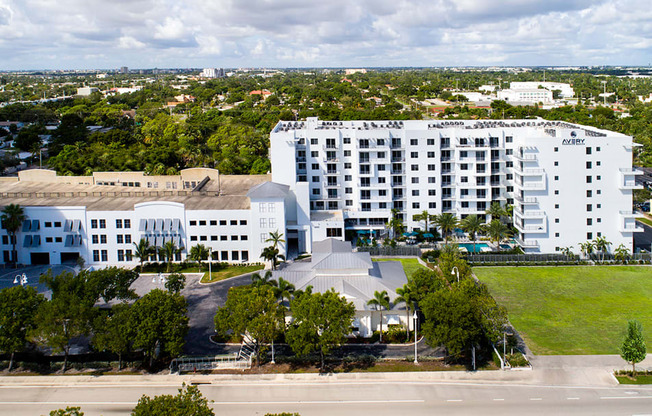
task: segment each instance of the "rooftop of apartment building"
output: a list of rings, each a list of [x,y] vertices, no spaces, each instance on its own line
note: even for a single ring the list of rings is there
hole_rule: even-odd
[[[1,205],[16,204],[23,206],[85,206],[88,211],[109,211],[132,210],[135,204],[146,202],[161,201],[183,203],[188,210],[242,210],[249,209],[251,203],[246,193],[255,186],[271,180],[270,175],[221,175],[218,171],[211,169],[181,171],[181,175],[159,176],[148,176],[140,172],[99,172],[87,177],[72,177],[58,176],[52,171],[21,171],[18,177],[10,177],[0,178],[0,193]],[[154,182],[160,183],[162,186],[152,187]],[[168,183],[179,184],[173,188]]]
[[[526,128],[535,129],[552,136],[550,129],[583,130],[587,136],[599,137],[614,136],[623,136],[622,134],[593,127],[570,123],[562,121],[552,121],[539,118],[535,119],[511,120],[407,120],[389,120],[367,121],[356,120],[352,121],[325,121],[314,118],[309,118],[305,121],[281,121],[273,128],[272,133],[278,133],[286,131],[307,129],[324,130],[343,130],[347,129],[358,130],[399,130],[403,129],[420,130],[448,129],[453,128],[470,130],[504,128]]]

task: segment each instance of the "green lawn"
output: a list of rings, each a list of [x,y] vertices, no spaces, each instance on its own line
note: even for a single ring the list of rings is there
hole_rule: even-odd
[[[652,384],[652,375],[637,375],[635,379],[631,379],[630,377],[623,375],[616,375],[617,381],[618,379],[619,384],[632,384],[639,385],[648,384]]]
[[[402,264],[407,277],[410,277],[413,272],[417,270],[425,267],[420,264],[416,258],[373,258],[373,261],[400,261]]]
[[[642,324],[647,345],[652,345],[652,268],[644,266],[577,266],[573,267],[490,267],[474,268],[474,272],[481,281],[486,283],[497,301],[508,309],[510,321],[525,339],[531,350],[536,354],[618,354],[626,329],[628,319],[637,319]]]
[[[647,225],[652,226],[652,220],[646,217],[642,218],[638,218],[637,221],[639,221]]]
[[[226,268],[212,271],[212,279],[209,279],[209,274],[207,271],[204,275],[201,280],[202,283],[211,283],[223,280],[232,277],[261,270],[265,267],[262,265],[250,265],[248,266],[229,266]]]

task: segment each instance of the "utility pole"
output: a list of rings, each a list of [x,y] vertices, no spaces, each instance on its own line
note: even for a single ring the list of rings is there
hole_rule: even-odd
[[[606,107],[606,85],[607,81],[605,80],[600,82],[604,83],[603,84],[603,92],[604,104]]]

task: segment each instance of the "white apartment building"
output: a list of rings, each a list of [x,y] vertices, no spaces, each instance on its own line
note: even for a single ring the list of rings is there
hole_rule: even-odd
[[[571,85],[567,83],[551,82],[541,82],[534,81],[530,82],[510,82],[510,90],[529,90],[538,89],[541,87],[545,89],[550,91],[559,90],[561,98],[567,98],[574,97],[574,91]]]
[[[161,247],[170,240],[181,250],[176,257],[177,262],[185,259],[191,247],[201,243],[213,251],[215,261],[234,263],[249,263],[262,262],[260,255],[271,232],[278,231],[285,234],[287,220],[296,215],[295,199],[291,194],[288,186],[271,183],[268,175],[220,175],[216,170],[199,168],[183,170],[179,176],[148,176],[140,172],[96,172],[93,176],[59,177],[53,171],[33,170],[20,172],[18,177],[0,179],[0,205],[17,204],[23,208],[26,219],[18,231],[16,241],[19,264],[61,264],[82,257],[87,265],[98,267],[113,266],[135,266],[139,261],[134,255],[134,244],[145,238],[153,247]],[[1,263],[11,262],[12,243],[5,229],[0,231]],[[283,243],[280,248],[281,255],[286,253],[286,247]],[[154,255],[150,261],[164,261]]]
[[[525,103],[551,103],[553,100],[553,93],[546,89],[539,89],[536,88],[532,89],[520,89],[516,90],[512,89],[507,89],[498,91],[497,98],[508,102]]]
[[[296,226],[312,234],[313,242],[328,237],[342,238],[351,232],[385,235],[392,208],[396,209],[409,229],[417,229],[424,224],[413,220],[414,215],[426,210],[432,214],[450,212],[461,218],[471,214],[482,215],[493,201],[514,205],[514,225],[518,231],[515,240],[528,252],[550,253],[569,246],[578,247],[578,243],[604,236],[616,247],[622,244],[633,250],[633,233],[641,230],[635,223],[635,216],[632,212],[632,191],[638,188],[633,179],[639,172],[632,169],[632,138],[618,133],[569,123],[542,120],[414,121],[323,121],[309,117],[307,121],[279,122],[271,133],[272,181],[288,186],[297,199],[297,205],[309,205],[310,218],[300,218]]]

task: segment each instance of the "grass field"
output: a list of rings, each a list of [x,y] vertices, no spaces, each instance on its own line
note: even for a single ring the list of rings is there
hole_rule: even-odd
[[[481,281],[486,283],[497,301],[508,309],[510,321],[524,338],[534,354],[618,354],[626,329],[628,319],[637,319],[642,325],[647,344],[652,346],[652,268],[643,266],[578,266],[574,267],[496,267],[474,268],[474,272]]]
[[[407,277],[410,277],[413,272],[417,270],[425,267],[420,264],[416,258],[373,258],[374,261],[400,261],[402,264]]]
[[[230,266],[226,268],[217,271],[213,270],[212,273],[212,279],[209,279],[209,274],[207,271],[204,275],[201,280],[202,283],[211,283],[223,280],[232,277],[238,276],[243,274],[250,273],[256,271],[261,270],[265,267],[262,265],[250,265],[248,266]]]
[[[639,221],[647,225],[652,226],[652,220],[646,217],[644,218],[638,218],[637,221]]]
[[[652,375],[637,375],[635,379],[633,379],[627,376],[620,375],[616,375],[617,381],[618,379],[619,384],[632,384],[639,385],[648,384],[652,384]]]

